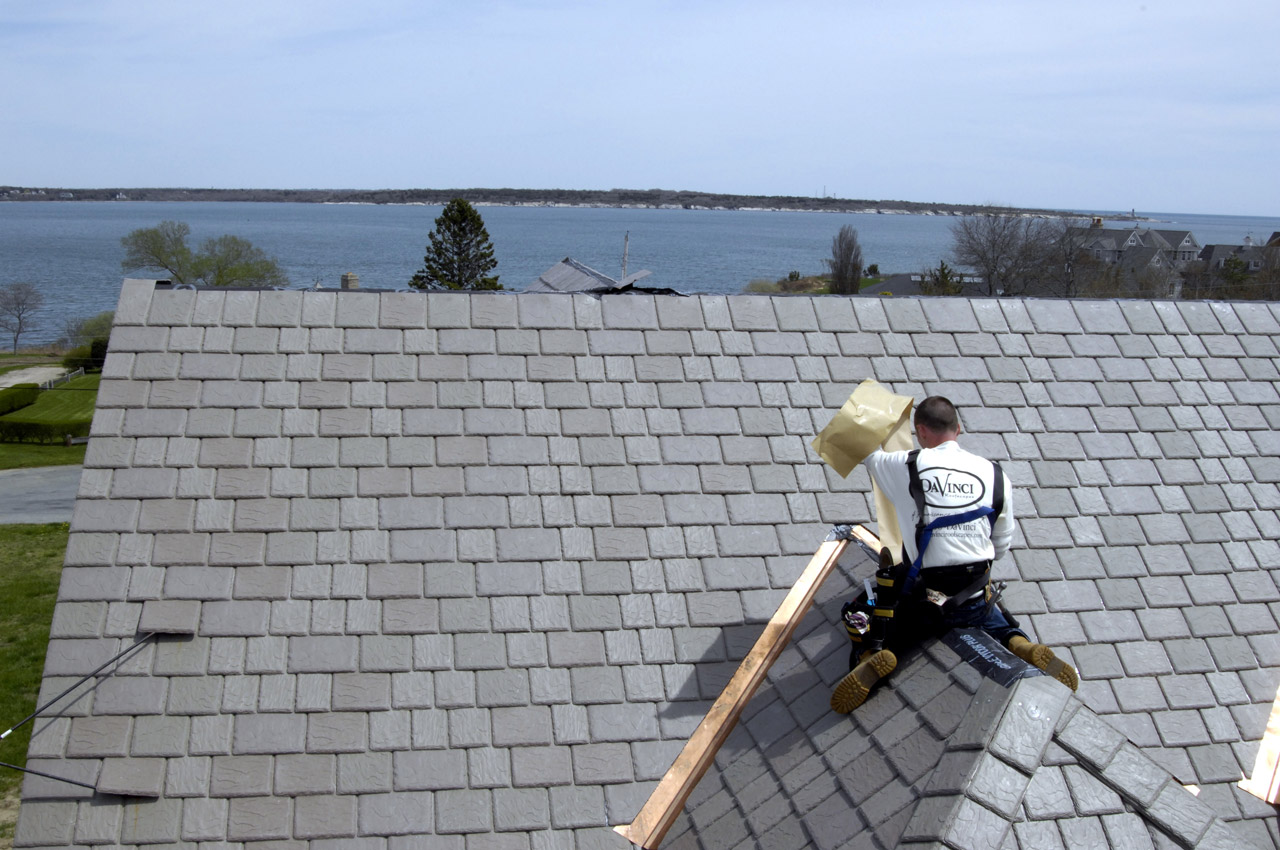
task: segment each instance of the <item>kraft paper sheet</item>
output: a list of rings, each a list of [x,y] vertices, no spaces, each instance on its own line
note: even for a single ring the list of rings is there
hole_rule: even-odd
[[[876,448],[882,448],[886,451],[907,451],[913,448],[910,421],[914,401],[909,397],[894,395],[876,381],[869,379],[858,386],[842,407],[812,442],[812,447],[823,460],[844,478]],[[873,482],[877,521],[877,532],[883,546],[896,554],[902,550],[901,532],[893,505]]]

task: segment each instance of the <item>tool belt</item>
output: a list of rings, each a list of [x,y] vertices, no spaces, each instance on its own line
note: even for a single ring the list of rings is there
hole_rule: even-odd
[[[906,563],[895,563],[887,549],[882,551],[880,568],[876,572],[874,591],[869,580],[865,591],[841,608],[842,620],[850,638],[856,644],[879,648],[890,638],[895,626],[895,615],[902,601],[922,598],[937,606],[944,615],[975,598],[984,596],[988,605],[996,604],[1002,586],[986,594],[991,574],[991,561],[983,561],[970,564],[928,568],[922,571],[913,589],[904,593],[904,584],[911,567]]]
[[[924,554],[935,530],[963,524],[985,517],[993,527],[1004,506],[1004,476],[1000,464],[993,462],[993,497],[991,506],[978,506],[966,511],[941,516],[925,523],[925,497],[918,465],[919,449],[907,454],[909,490],[916,507],[916,558],[909,563],[904,552],[898,559],[886,548],[881,551],[874,593],[868,581],[865,594],[842,607],[842,619],[855,648],[869,641],[873,649],[881,648],[892,632],[896,610],[901,602],[922,596],[939,607],[944,615],[968,601],[987,587],[991,572],[991,560],[961,565],[923,568]],[[986,594],[988,605],[995,604],[999,594]]]
[[[947,597],[948,603],[961,604],[974,596],[985,587],[991,576],[991,561],[981,561],[969,564],[927,568],[922,571],[920,580],[927,598],[931,593]]]

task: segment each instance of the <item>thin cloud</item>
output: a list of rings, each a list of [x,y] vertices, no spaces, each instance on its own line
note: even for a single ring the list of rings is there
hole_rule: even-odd
[[[607,4],[576,2],[288,2],[235,0],[214,6],[153,1],[53,2],[0,5],[0,71],[8,82],[0,106],[11,119],[5,143],[11,183],[53,186],[166,185],[360,188],[499,185],[551,188],[663,187],[774,194],[836,193],[849,197],[976,202],[996,196],[1028,205],[1274,213],[1280,185],[1271,167],[1280,103],[1274,88],[1280,59],[1240,35],[1270,31],[1280,20],[1280,7],[1268,0],[1226,0],[1209,13],[1193,2],[1034,4],[1009,2],[892,4],[720,2]]]

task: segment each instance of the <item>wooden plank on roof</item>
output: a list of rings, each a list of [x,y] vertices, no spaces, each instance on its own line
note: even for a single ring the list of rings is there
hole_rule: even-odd
[[[707,770],[750,699],[806,614],[818,589],[828,576],[851,541],[857,540],[874,552],[880,551],[880,541],[862,526],[837,526],[816,552],[800,577],[788,593],[748,654],[632,823],[613,827],[615,831],[633,843],[648,850],[655,850],[683,808],[690,794]]]
[[[1263,739],[1260,743],[1251,777],[1238,782],[1240,788],[1273,805],[1280,805],[1280,689],[1278,689]]]

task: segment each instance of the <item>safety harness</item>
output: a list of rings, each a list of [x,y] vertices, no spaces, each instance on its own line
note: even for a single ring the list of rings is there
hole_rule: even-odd
[[[889,637],[899,601],[910,598],[922,572],[923,556],[935,530],[987,517],[993,526],[1004,507],[1004,474],[998,463],[993,462],[993,494],[992,505],[940,517],[926,524],[924,520],[925,497],[917,463],[918,449],[908,453],[909,490],[917,508],[916,540],[917,556],[908,567],[904,553],[899,559],[887,547],[881,551],[874,594],[868,580],[865,601],[859,599],[851,600],[842,609],[842,619],[853,645],[850,658],[850,669],[854,667],[863,651],[869,646],[872,651],[882,648]],[[979,574],[963,589],[948,596],[939,592],[936,600],[945,614],[950,612],[986,586],[990,576],[991,562],[969,565],[957,565],[956,569],[981,568]],[[988,604],[998,604],[999,586],[993,594],[988,595]],[[927,587],[926,594],[935,596]]]
[[[986,516],[993,527],[1004,506],[1004,474],[999,464],[993,460],[993,489],[991,506],[980,506],[964,512],[941,516],[926,524],[924,520],[925,512],[925,498],[917,461],[920,450],[916,449],[908,452],[907,461],[909,480],[909,492],[915,503],[917,518],[915,536],[917,554],[903,581],[902,592],[905,597],[910,595],[919,579],[923,563],[923,556],[935,530],[947,527],[964,524]],[[987,583],[990,572],[989,562],[984,570],[966,589],[951,595],[945,607],[953,607],[968,598]]]

